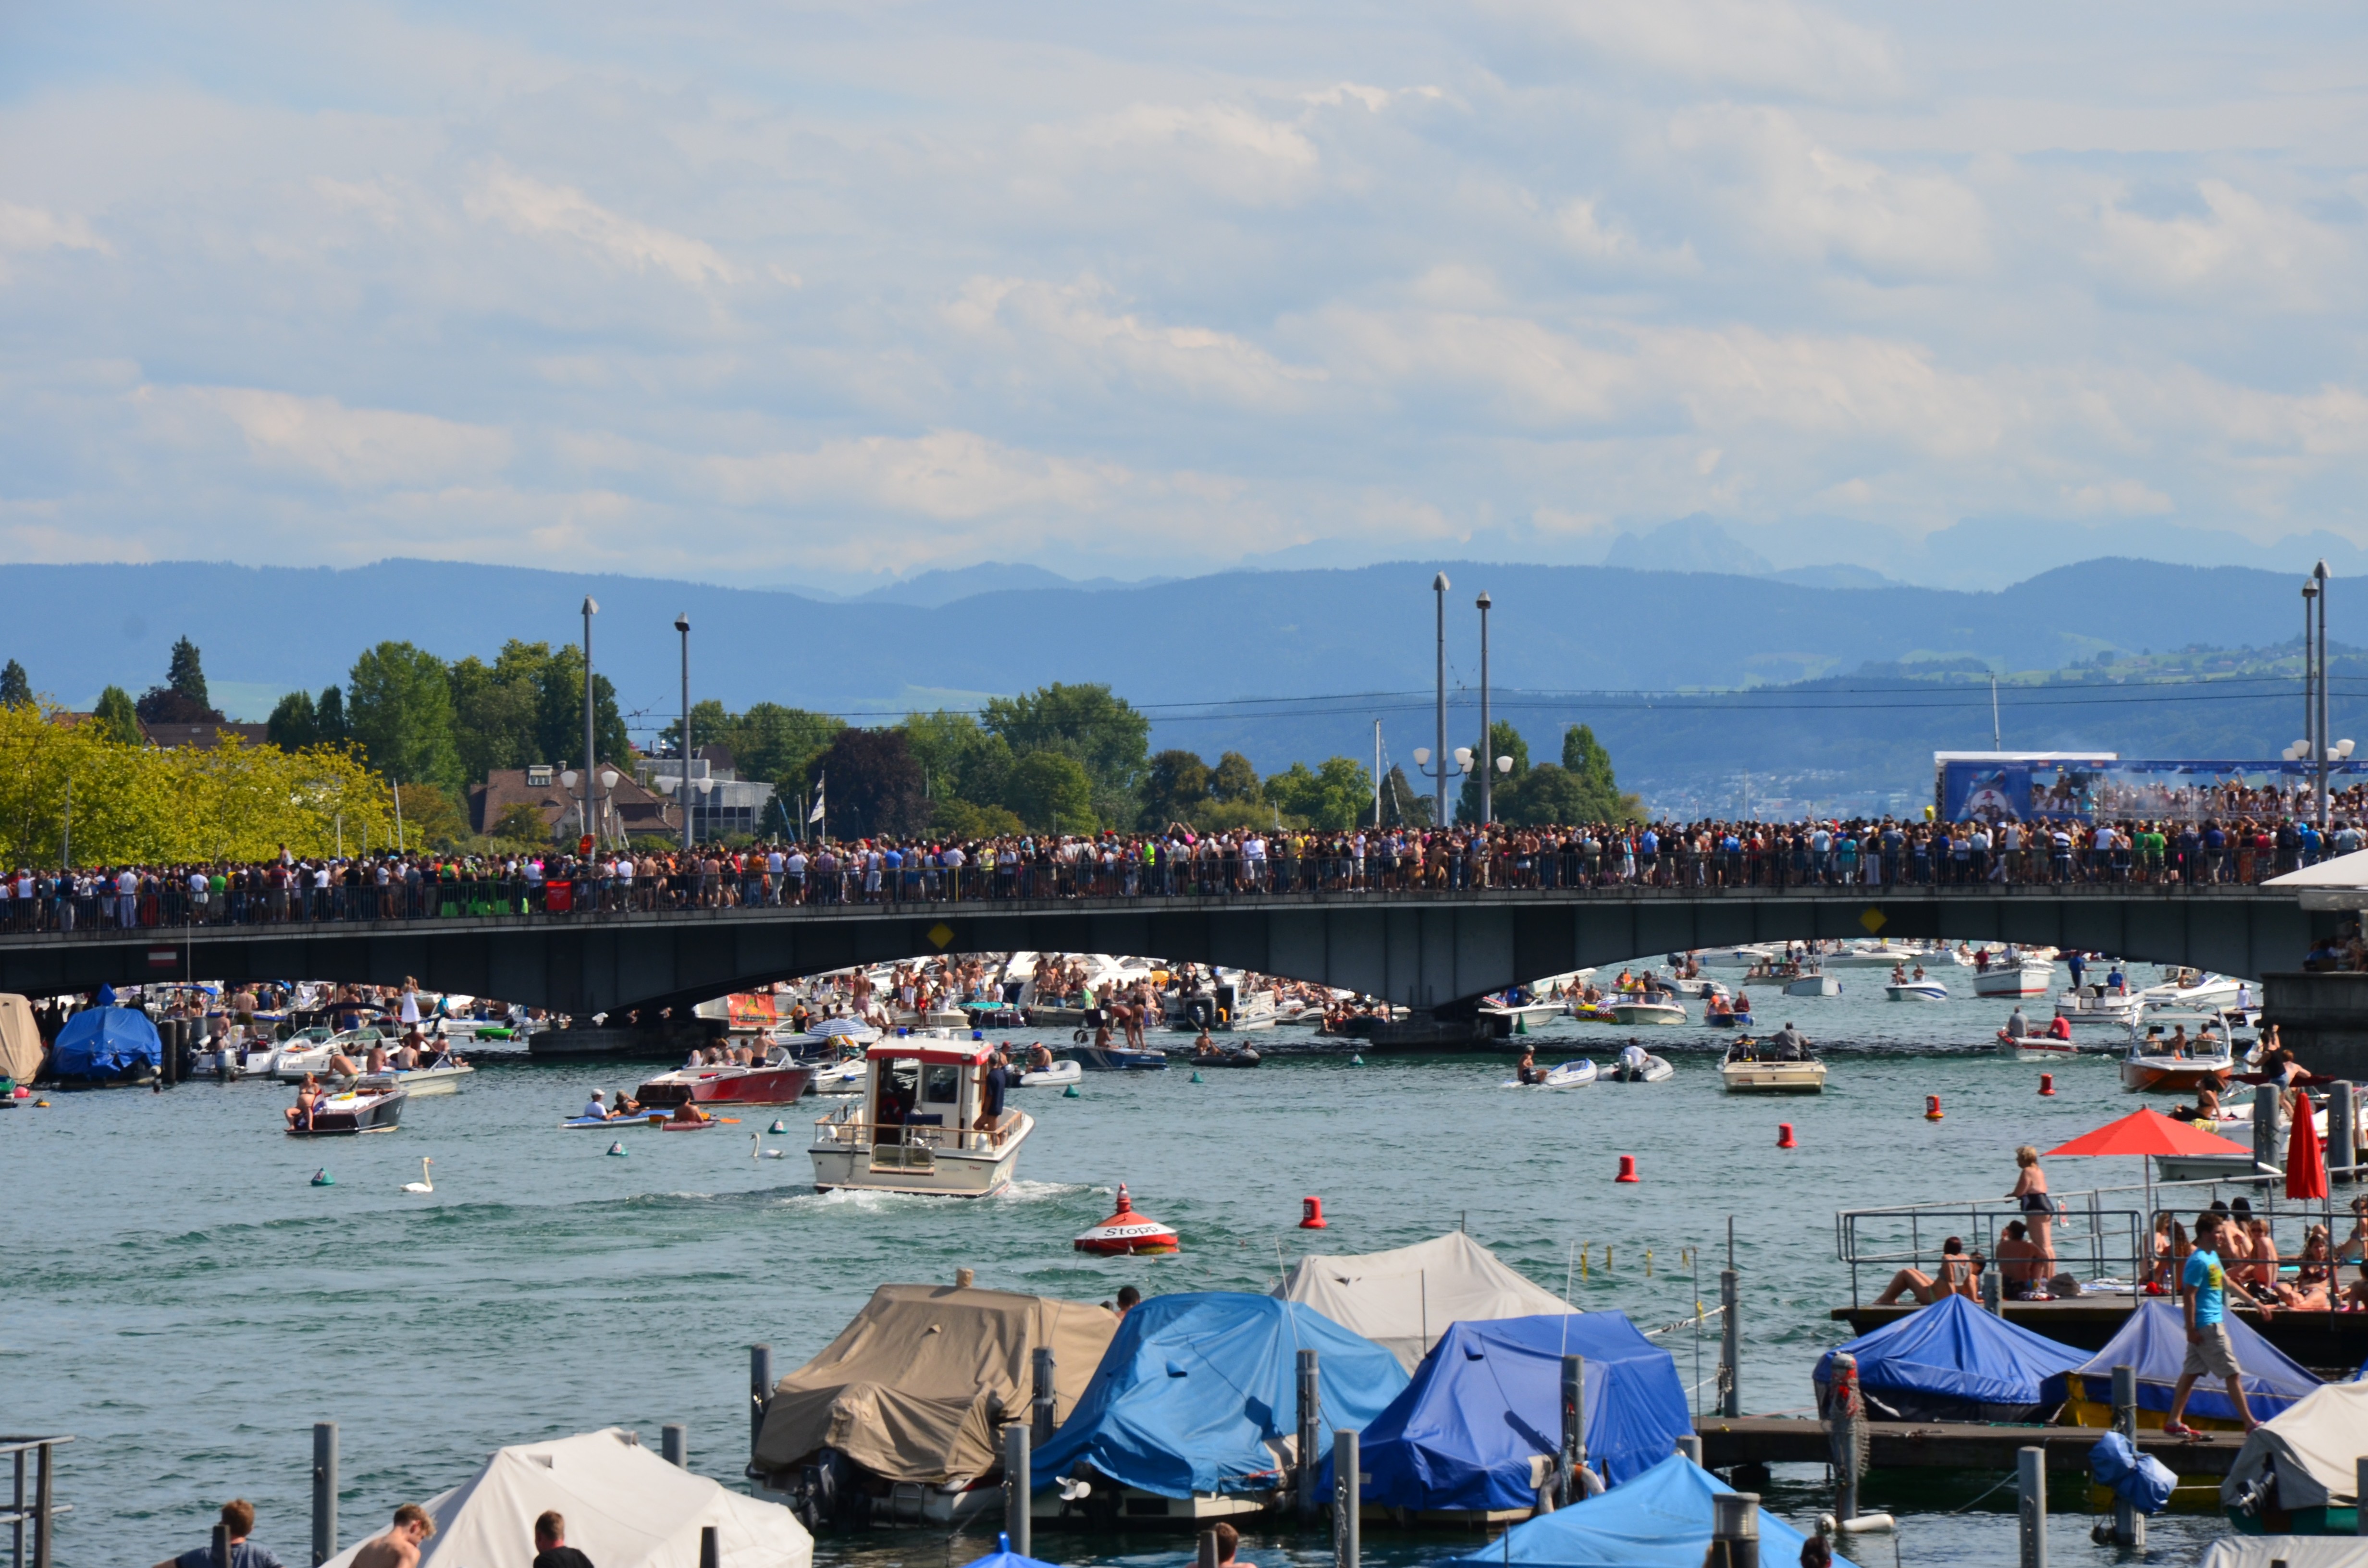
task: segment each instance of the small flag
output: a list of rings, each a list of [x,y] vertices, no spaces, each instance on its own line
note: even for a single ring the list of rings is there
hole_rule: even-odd
[[[825,813],[825,789],[826,785],[826,774],[818,778],[814,801],[807,819],[810,824],[824,822]]]

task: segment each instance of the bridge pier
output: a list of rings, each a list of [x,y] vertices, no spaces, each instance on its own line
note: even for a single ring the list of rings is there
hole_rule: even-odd
[[[2358,1082],[2368,1078],[2368,973],[2271,972],[2263,975],[2263,1024],[2278,1026],[2282,1040],[2314,1074]]]

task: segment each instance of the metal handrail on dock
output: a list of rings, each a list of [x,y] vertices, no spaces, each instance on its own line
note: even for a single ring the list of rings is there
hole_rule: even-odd
[[[15,1568],[26,1568],[26,1526],[33,1528],[32,1568],[51,1568],[54,1519],[73,1509],[53,1500],[53,1448],[75,1440],[69,1435],[46,1436],[0,1436],[0,1453],[12,1457],[14,1483],[12,1506],[0,1512],[0,1522],[11,1527]],[[27,1492],[28,1453],[34,1458],[34,1489],[29,1503]]]

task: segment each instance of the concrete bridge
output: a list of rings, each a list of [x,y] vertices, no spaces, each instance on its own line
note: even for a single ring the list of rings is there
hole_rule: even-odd
[[[393,984],[411,975],[430,990],[484,995],[578,1016],[685,1005],[767,982],[946,951],[1042,950],[1133,954],[1242,968],[1370,994],[1455,1017],[1485,994],[1545,975],[1690,949],[1810,938],[1986,939],[2092,949],[2139,961],[2186,964],[2247,977],[2292,969],[2340,915],[2303,910],[2291,892],[2251,886],[2073,884],[1698,889],[1642,887],[1263,893],[1199,896],[861,903],[639,913],[500,915],[0,934],[0,991],[47,994],[146,981],[313,979]]]

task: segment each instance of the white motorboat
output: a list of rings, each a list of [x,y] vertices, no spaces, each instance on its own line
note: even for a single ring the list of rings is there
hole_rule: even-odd
[[[1999,1053],[2020,1061],[2059,1061],[2078,1055],[2078,1049],[2068,1040],[2044,1034],[2013,1035],[2002,1028],[1996,1036],[1996,1049]]]
[[[1796,975],[1782,982],[1783,994],[1789,996],[1803,997],[1832,997],[1841,995],[1843,988],[1842,982],[1835,976],[1815,971]]]
[[[810,1151],[817,1190],[851,1189],[971,1198],[991,1197],[1010,1186],[1020,1149],[1035,1124],[1026,1113],[1006,1106],[990,1127],[978,1127],[985,1103],[985,1075],[996,1048],[978,1042],[909,1039],[884,1040],[867,1049],[862,1098],[816,1121]]]
[[[279,1052],[273,1067],[277,1076],[285,1081],[300,1081],[309,1075],[326,1074],[334,1058],[342,1055],[358,1065],[365,1063],[371,1047],[393,1042],[375,1027],[362,1026],[301,1047],[293,1040]]]
[[[1023,1072],[1017,1080],[1020,1086],[1031,1087],[1062,1086],[1076,1083],[1083,1077],[1083,1067],[1075,1060],[1063,1059],[1054,1061],[1052,1066]]]
[[[1674,1076],[1674,1067],[1666,1058],[1645,1051],[1641,1046],[1632,1045],[1622,1050],[1608,1074],[1613,1081],[1629,1084],[1663,1082]]]
[[[2249,1153],[2220,1155],[2203,1154],[2154,1157],[2156,1178],[2161,1181],[2228,1180],[2265,1174]],[[2257,1085],[2253,1098],[2225,1108],[2210,1121],[2191,1121],[2192,1125],[2248,1149],[2254,1145],[2254,1119],[2262,1088]],[[2281,1117],[2274,1140],[2278,1174],[2282,1174],[2291,1134],[2291,1117]],[[2326,1105],[2315,1102],[2314,1125],[2324,1144],[2329,1124]],[[2332,1163],[2341,1163],[2329,1149],[2325,1156]]]
[[[1507,1088],[1532,1088],[1555,1089],[1590,1085],[1598,1081],[1599,1074],[1597,1065],[1590,1058],[1561,1063],[1546,1071],[1537,1082],[1526,1085],[1516,1080],[1507,1081],[1500,1085]]]
[[[1499,1017],[1528,1023],[1540,1022],[1566,1013],[1567,1003],[1562,1000],[1511,1003],[1492,1000],[1481,1002],[1476,1010],[1483,1017]]]
[[[461,1080],[477,1071],[473,1065],[439,1061],[435,1064],[416,1069],[395,1070],[381,1075],[393,1079],[413,1097],[452,1095],[458,1093]]]
[[[1821,969],[1853,968],[1877,968],[1888,970],[1896,967],[1918,965],[1929,956],[1922,949],[1895,943],[1874,941],[1845,947],[1839,951],[1818,954],[1816,960]]]
[[[1974,982],[1975,994],[1984,997],[2028,998],[2047,994],[2053,985],[2055,967],[2051,960],[2031,957],[1992,962],[1986,970],[1977,968]]]
[[[1884,989],[1888,999],[1896,1002],[1946,1002],[1950,994],[1945,984],[1936,980],[1926,979],[1887,983]]]
[[[813,1096],[837,1096],[858,1095],[862,1092],[866,1073],[866,1065],[861,1056],[825,1064],[817,1069],[810,1084],[808,1093]]]
[[[1827,1063],[1813,1060],[1789,1061],[1764,1061],[1747,1059],[1731,1059],[1721,1065],[1722,1085],[1726,1093],[1781,1094],[1821,1094],[1827,1078]]]
[[[1607,999],[1603,1006],[1615,1024],[1624,1027],[1681,1026],[1689,1021],[1683,1006],[1660,994],[1641,996],[1627,996]]]
[[[2109,991],[2101,986],[2085,986],[2076,990],[2067,989],[2057,996],[2054,1013],[2073,1028],[2109,1026],[2126,1028],[2144,1003],[2144,993]]]
[[[2188,1093],[2207,1083],[2224,1088],[2237,1069],[2231,1044],[2237,1021],[2235,1015],[2213,1011],[2174,1008],[2148,1004],[2129,1025],[2130,1040],[2119,1071],[2123,1088],[2134,1091]],[[2167,1025],[2174,1031],[2169,1038],[2157,1031]],[[2198,1030],[2192,1036],[2184,1033],[2191,1024]]]
[[[1728,948],[1706,949],[1695,956],[1695,962],[1702,968],[1750,970],[1777,960],[1782,957],[1782,949],[1777,945],[1748,944]]]
[[[1723,983],[1705,977],[1679,978],[1668,983],[1679,994],[1702,999],[1730,994]]]

